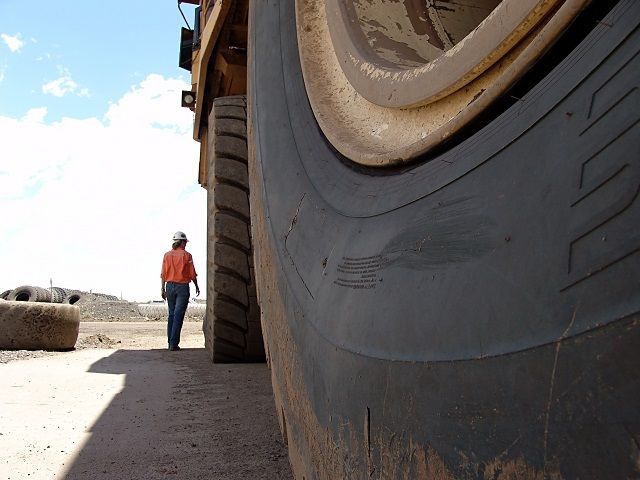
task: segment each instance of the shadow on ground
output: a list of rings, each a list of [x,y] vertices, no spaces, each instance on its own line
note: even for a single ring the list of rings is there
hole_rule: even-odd
[[[92,365],[89,371],[98,374],[124,374],[124,385],[93,426],[88,426],[91,435],[67,472],[65,479],[159,479],[163,478],[190,479],[292,479],[284,445],[277,424],[268,369],[265,364],[231,365],[212,365],[203,349],[184,349],[178,352],[162,350],[119,350]]]

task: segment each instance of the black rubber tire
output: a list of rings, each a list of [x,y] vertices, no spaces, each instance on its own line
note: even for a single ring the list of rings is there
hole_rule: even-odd
[[[0,294],[0,299],[6,300],[10,294],[11,294],[12,290],[7,290],[1,293]]]
[[[23,350],[68,350],[73,348],[78,337],[80,317],[79,308],[74,306],[39,302],[9,301],[0,302],[0,349]]]
[[[51,303],[51,292],[48,290],[40,287],[28,286],[21,286],[14,289],[9,295],[7,299],[11,301],[38,302],[44,302]]]
[[[215,100],[209,118],[209,158],[207,182],[208,193],[207,298],[207,312],[203,327],[205,338],[205,346],[213,362],[263,362],[265,358],[259,310],[257,306],[250,227],[248,172],[247,168],[246,117],[246,100],[244,96],[219,98]]]
[[[52,302],[55,303],[62,303],[67,295],[64,289],[59,287],[54,287],[51,289],[52,297]]]
[[[298,479],[429,478],[634,478],[638,476],[640,385],[640,154],[640,54],[640,1],[609,2],[613,10],[575,21],[585,33],[513,105],[460,143],[422,163],[402,171],[373,171],[355,167],[337,156],[320,132],[308,103],[299,65],[293,0],[253,2],[250,22],[251,204],[259,298],[277,409],[295,475]],[[592,3],[597,10],[608,2]]]
[[[72,305],[76,303],[82,299],[82,293],[78,292],[71,291],[71,292],[67,294],[62,303],[65,304],[70,304]]]

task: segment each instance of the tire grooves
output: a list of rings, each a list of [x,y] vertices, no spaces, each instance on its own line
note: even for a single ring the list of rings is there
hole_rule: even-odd
[[[218,243],[222,245],[226,245],[231,246],[237,249],[242,251],[245,255],[249,255],[250,251],[243,246],[242,244],[231,238],[226,236],[221,236],[219,237],[218,238]]]
[[[237,96],[220,97],[217,100],[217,105],[222,106],[237,106],[246,107],[246,101],[245,96],[239,95]]]
[[[216,272],[224,274],[228,276],[236,279],[245,283],[249,282],[250,278],[236,271],[228,267],[222,266],[216,263]],[[250,297],[252,295],[247,295]]]
[[[215,131],[216,135],[222,135],[226,136],[240,139],[246,142],[247,138],[246,126],[242,122],[237,119],[233,118],[219,117],[219,115],[216,119]]]
[[[221,130],[221,131],[217,132],[218,135],[224,135],[224,136],[236,138],[242,140],[246,142],[248,140],[247,139],[246,135],[238,134],[234,132]],[[244,160],[240,158],[236,159],[241,162],[245,164],[246,164],[246,160]]]
[[[259,313],[255,290],[255,283],[251,244],[246,116],[246,101],[243,96],[215,99],[209,122],[212,127],[210,138],[209,177],[208,181],[209,195],[209,215],[214,231],[209,233],[209,273],[213,278],[208,280],[209,291],[207,297],[213,300],[211,307],[206,310],[212,316],[209,329],[211,338],[207,342],[213,362],[252,361],[265,361]]]
[[[248,298],[246,290],[242,288],[245,282],[242,280],[217,270],[215,273],[214,288],[215,292],[221,294],[225,295],[231,298],[247,307],[249,306]]]
[[[222,157],[218,157],[218,159],[232,160],[244,166],[245,170],[246,170],[247,165],[246,161],[245,161],[241,159],[229,157],[224,157],[220,156]]]
[[[218,158],[224,158],[228,159],[235,160],[246,165],[246,160],[239,156],[237,156],[229,152],[216,152],[217,154],[219,153],[220,157]]]
[[[223,184],[232,186],[240,189],[246,192],[247,194],[250,190],[245,186],[241,184],[228,179],[224,179],[217,176],[215,177],[219,179],[220,179]]]
[[[220,316],[217,320],[216,325],[221,324],[225,325],[236,330],[243,335],[247,334],[247,329],[240,326],[234,322],[221,317]]]
[[[216,100],[214,102],[215,107],[218,108],[219,113],[216,117],[220,116],[231,117],[236,117],[240,121],[245,122],[246,116],[246,105],[218,105]]]
[[[220,292],[216,292],[217,297],[232,305],[237,307],[240,308],[246,312],[248,308],[248,306],[241,303],[236,300],[236,299],[224,294]]]
[[[215,344],[216,349],[214,350],[214,361],[219,362],[240,361],[244,360],[245,353],[243,348],[228,340],[223,338],[219,337],[215,339],[216,346]],[[234,353],[228,353],[230,348]],[[219,352],[215,350],[220,350]]]
[[[222,117],[216,117],[216,119],[219,118],[223,119],[240,121],[244,121],[244,119],[238,116],[226,115]]]
[[[246,320],[246,314],[245,310],[231,302],[228,302],[221,298],[216,298],[217,303],[214,309],[216,319],[221,319],[226,322],[231,323],[244,332],[248,332],[249,324]]]
[[[244,222],[248,226],[249,223],[248,220],[243,214],[231,209],[225,208],[218,208],[218,212],[224,213],[228,215],[232,216]]]
[[[227,320],[223,318],[219,318],[217,324],[219,323],[235,330],[240,333],[244,336],[246,334],[247,330],[247,329],[241,327],[232,321]]]
[[[224,183],[220,183],[214,187],[214,199],[217,208],[222,211],[234,212],[234,214],[240,218],[249,226],[249,204],[247,192],[246,192],[240,188]]]
[[[245,339],[245,332],[236,328],[227,322],[217,318],[214,327],[214,334],[217,339],[224,339],[224,341],[243,349],[247,346],[247,342]]]
[[[215,213],[214,220],[215,227],[214,228],[217,232],[217,237],[222,240],[234,242],[241,246],[248,255],[251,251],[251,241],[250,237],[247,233],[247,226],[244,220],[227,212],[219,211]]]

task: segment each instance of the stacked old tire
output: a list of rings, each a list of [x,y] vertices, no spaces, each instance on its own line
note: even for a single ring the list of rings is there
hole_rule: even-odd
[[[156,319],[166,318],[168,312],[167,303],[158,304],[152,303],[150,304],[138,304],[137,307],[139,314],[144,317]],[[186,316],[197,316],[201,318],[206,313],[206,305],[195,303],[189,303],[186,312]]]
[[[73,304],[80,300],[82,294],[78,291],[59,287],[46,288],[24,285],[11,290],[7,290],[0,294],[0,298],[11,301],[28,302],[63,303]]]
[[[0,349],[21,350],[68,350],[74,348],[79,332],[80,312],[78,307],[73,305],[81,298],[81,294],[76,291],[55,287],[48,289],[31,286],[21,286],[11,290],[4,291],[0,296]]]

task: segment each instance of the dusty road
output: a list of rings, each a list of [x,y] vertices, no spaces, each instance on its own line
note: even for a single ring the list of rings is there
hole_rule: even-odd
[[[0,479],[167,479],[292,479],[285,450],[276,421],[267,365],[213,365],[207,361],[199,322],[185,322],[181,344],[183,351],[167,352],[164,322],[82,323],[77,350],[71,352],[3,355],[0,367]]]

